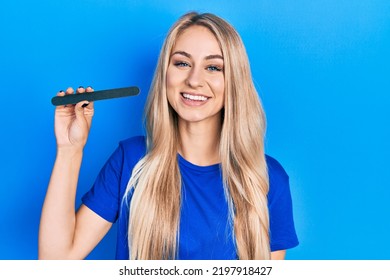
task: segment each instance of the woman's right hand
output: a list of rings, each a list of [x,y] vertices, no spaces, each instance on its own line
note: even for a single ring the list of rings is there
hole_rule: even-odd
[[[57,106],[55,112],[55,132],[57,144],[57,149],[71,149],[82,150],[86,144],[94,112],[94,107],[93,102],[82,101],[74,105]],[[76,92],[76,94],[84,93],[85,91],[89,92],[93,92],[92,88],[88,86],[85,90],[83,87],[79,87]],[[61,91],[57,93],[57,96],[63,96],[66,94],[74,94],[74,90],[70,87],[65,92]]]
[[[111,223],[105,220],[87,207],[82,205],[76,214],[75,207],[75,203],[78,180],[82,159],[82,150],[86,144],[94,112],[93,102],[83,101],[73,105],[61,106],[57,106],[55,110],[55,133],[57,141],[57,154],[44,203],[42,209],[41,219],[39,232],[38,255],[38,259],[82,259],[86,257],[110,229]],[[60,92],[56,95],[61,96],[67,94],[74,94],[73,88],[69,88],[64,92]],[[85,92],[84,88],[80,87],[75,94],[80,94]],[[92,87],[86,87],[88,93],[93,91]]]

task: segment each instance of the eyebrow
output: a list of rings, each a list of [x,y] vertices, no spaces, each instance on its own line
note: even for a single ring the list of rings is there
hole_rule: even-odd
[[[215,59],[222,59],[223,61],[223,56],[221,55],[216,54],[214,55],[209,55],[205,57],[206,60]],[[173,53],[172,52],[171,57],[176,54],[179,54],[189,58],[193,57],[188,53],[184,51],[177,51]]]

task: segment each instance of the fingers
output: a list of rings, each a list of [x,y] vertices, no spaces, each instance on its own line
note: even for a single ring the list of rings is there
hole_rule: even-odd
[[[57,96],[65,96],[67,94],[71,94],[73,93],[73,89],[72,88],[68,88],[66,91],[60,90],[61,91],[57,92]],[[56,111],[59,112],[67,111],[70,109],[65,107],[68,107],[65,105],[63,106],[56,106]]]
[[[94,91],[92,87],[90,86],[88,86],[88,87],[84,89],[84,87],[80,86],[77,91],[78,94],[85,93],[85,92],[90,93]],[[83,104],[80,106],[83,108],[87,107],[87,109],[93,109],[93,102],[90,102],[86,100],[84,101],[78,102]],[[84,111],[87,112],[87,111],[88,110]]]
[[[86,89],[86,92],[93,92],[94,91],[92,87],[90,86],[89,85]]]
[[[84,87],[82,86],[78,87],[78,89],[76,91],[76,93],[81,94],[79,93],[84,93],[85,91]]]
[[[65,90],[65,94],[73,94],[74,93],[74,89],[72,87],[68,87],[66,91]]]
[[[74,93],[74,91],[72,87],[68,87],[65,92],[62,90],[61,89],[58,93],[57,91],[57,96],[62,96],[69,95]],[[57,110],[58,109],[69,107],[69,105],[66,105],[62,106],[57,106]]]
[[[76,117],[81,118],[85,117],[89,124],[91,120],[94,112],[93,103],[86,100],[83,101],[79,102],[75,105],[75,111]],[[76,94],[81,94],[86,92],[91,93],[89,92],[93,92],[93,88],[89,86],[85,88],[81,86],[76,90]],[[70,87],[69,92],[73,92],[71,88]]]
[[[94,111],[92,103],[85,100],[74,104],[70,104],[62,106],[56,106],[55,115],[55,125],[56,135],[58,143],[66,144],[67,145],[71,144],[72,145],[79,142],[84,144],[91,126]],[[71,86],[64,91],[59,91],[56,96],[63,96],[77,94],[82,94],[86,92],[91,92],[93,91],[92,87],[80,87],[74,90]],[[87,106],[83,108],[83,104],[87,104]]]
[[[80,94],[85,93],[86,90],[85,89],[83,86],[79,86],[77,90],[76,91],[77,94]],[[79,103],[82,103],[81,107],[83,108],[87,106],[88,106],[89,102],[85,100],[84,102],[84,100],[79,102]],[[77,107],[80,111],[80,106],[78,106]]]
[[[93,102],[84,101],[80,102],[83,103],[82,106],[83,108],[87,107],[87,109],[93,109]],[[84,88],[81,89],[79,88],[81,91],[79,93],[85,92],[90,93],[94,91],[92,87],[90,86],[88,86],[84,91]]]
[[[81,94],[86,93],[84,92],[90,93],[94,91],[92,87],[90,86],[89,86],[85,88],[82,86],[81,86],[76,89],[76,94]],[[68,87],[65,92],[62,90],[61,89],[58,93],[57,91],[57,96],[71,95],[74,94],[74,90],[72,87]],[[93,105],[90,106],[87,106],[92,103],[93,104],[93,102],[90,102],[86,100],[82,100],[84,101],[81,101],[83,109],[85,107],[92,108]],[[65,105],[62,107],[73,107],[77,104],[70,104],[69,105]],[[56,106],[59,107],[61,106]]]

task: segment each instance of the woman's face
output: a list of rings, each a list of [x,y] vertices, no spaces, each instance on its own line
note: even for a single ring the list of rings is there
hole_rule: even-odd
[[[172,50],[166,78],[167,86],[167,95],[169,103],[177,113],[180,121],[195,122],[202,122],[216,121],[220,122],[221,118],[221,110],[224,105],[224,64],[221,50],[215,36],[206,27],[200,26],[192,26],[187,29],[178,37]]]

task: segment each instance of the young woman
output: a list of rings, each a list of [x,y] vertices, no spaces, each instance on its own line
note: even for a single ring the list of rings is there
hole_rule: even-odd
[[[118,222],[117,259],[284,259],[285,250],[298,245],[293,222],[291,199],[287,174],[277,161],[264,153],[265,116],[252,81],[248,60],[242,41],[232,26],[222,19],[212,14],[187,13],[172,26],[163,45],[145,110],[147,136],[134,137],[121,142],[101,171],[93,187],[82,199],[83,203],[76,213],[74,206],[77,182],[83,153],[94,112],[93,103],[81,102],[73,106],[57,106],[55,114],[55,131],[57,142],[57,155],[42,212],[39,239],[39,258],[62,259],[81,259],[86,257],[108,231],[114,222]],[[73,94],[73,89],[68,88],[66,92],[59,92],[58,95]],[[83,88],[78,88],[77,93],[85,92]]]

